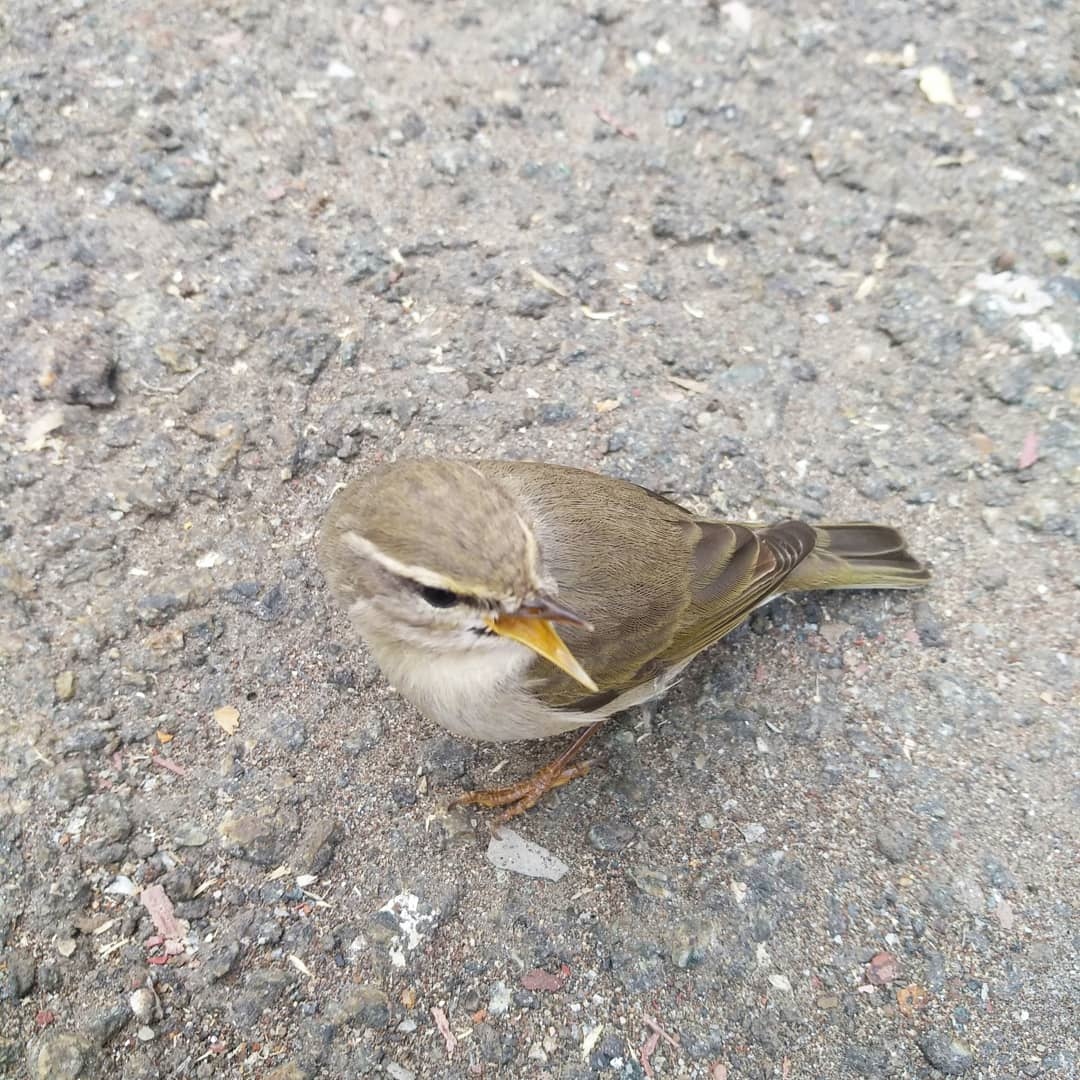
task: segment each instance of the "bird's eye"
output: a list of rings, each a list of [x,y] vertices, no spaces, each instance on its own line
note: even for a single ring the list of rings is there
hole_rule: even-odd
[[[447,608],[452,606],[458,602],[460,597],[452,591],[438,588],[425,586],[420,589],[420,594],[427,603],[436,608]]]

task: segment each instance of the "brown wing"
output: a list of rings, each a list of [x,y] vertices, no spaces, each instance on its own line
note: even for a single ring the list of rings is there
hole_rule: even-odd
[[[599,687],[597,694],[585,695],[579,684],[539,658],[530,673],[533,690],[544,702],[558,708],[593,711],[703,650],[742,622],[755,607],[777,591],[791,570],[814,548],[815,534],[812,527],[791,521],[769,528],[700,520],[669,500],[637,485],[579,470],[524,462],[478,462],[477,466],[511,490],[529,513],[546,567],[558,583],[560,597],[595,624],[593,633],[567,627],[562,636]]]
[[[812,527],[799,521],[788,521],[766,528],[719,522],[699,521],[700,537],[694,549],[691,601],[672,636],[671,644],[658,659],[670,667],[688,659],[717,641],[743,622],[753,610],[780,592],[787,577],[814,549],[817,535]]]

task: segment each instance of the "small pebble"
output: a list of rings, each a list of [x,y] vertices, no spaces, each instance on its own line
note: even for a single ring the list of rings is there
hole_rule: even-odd
[[[56,677],[54,685],[54,690],[57,700],[62,701],[69,701],[75,696],[76,680],[74,672],[69,670],[65,670]]]
[[[670,886],[671,882],[670,875],[665,871],[641,866],[629,868],[626,872],[629,879],[645,894],[657,899],[672,899],[675,895]]]
[[[588,841],[591,847],[600,852],[613,852],[622,850],[636,838],[636,832],[631,826],[616,822],[602,820],[590,827],[588,834]]]
[[[124,875],[118,875],[110,884],[105,887],[104,892],[118,895],[133,896],[137,894],[140,890],[130,878]]]
[[[946,1076],[960,1076],[974,1066],[974,1056],[971,1050],[966,1044],[946,1033],[933,1031],[926,1033],[918,1039],[918,1044],[927,1061]]]
[[[1058,240],[1052,239],[1044,242],[1042,249],[1047,258],[1060,265],[1066,265],[1069,260],[1069,256],[1067,248]]]
[[[146,987],[140,987],[130,995],[129,1004],[134,1017],[144,1025],[153,1015],[156,1003],[154,992]]]
[[[1005,586],[1008,582],[1008,574],[1002,566],[992,565],[984,568],[977,573],[977,578],[979,582],[986,591],[995,591]]]
[[[182,823],[175,830],[173,835],[176,845],[180,847],[201,847],[208,843],[209,835],[205,830],[193,823]]]
[[[508,1011],[511,1000],[510,991],[503,981],[497,981],[492,986],[488,1006],[488,1012],[490,1016],[502,1016]]]
[[[891,863],[898,864],[904,862],[910,855],[913,845],[913,839],[907,832],[891,825],[882,825],[874,836],[877,848]]]

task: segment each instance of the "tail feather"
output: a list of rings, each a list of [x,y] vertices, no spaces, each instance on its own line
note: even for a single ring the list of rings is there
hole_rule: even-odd
[[[840,523],[815,526],[818,537],[816,548],[794,570],[784,583],[785,591],[824,589],[891,588],[903,589],[920,587],[930,580],[930,571],[909,553],[899,532],[891,527],[866,523]]]

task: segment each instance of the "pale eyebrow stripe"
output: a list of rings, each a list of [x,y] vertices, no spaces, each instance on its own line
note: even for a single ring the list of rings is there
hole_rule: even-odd
[[[515,513],[516,519],[525,537],[527,549],[529,565],[529,577],[535,580],[537,573],[537,565],[539,552],[537,542],[533,533],[520,513]]]
[[[384,552],[371,542],[354,531],[348,530],[341,534],[341,541],[355,553],[371,559],[396,576],[423,586],[452,592],[461,595],[460,589],[454,587],[454,583],[428,569],[405,563]],[[501,598],[492,593],[482,592],[472,589],[469,594],[462,596],[463,600],[474,599],[481,602],[487,600],[500,601]]]

